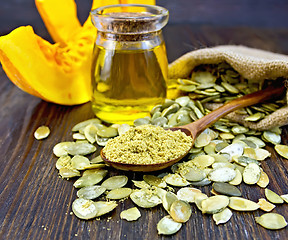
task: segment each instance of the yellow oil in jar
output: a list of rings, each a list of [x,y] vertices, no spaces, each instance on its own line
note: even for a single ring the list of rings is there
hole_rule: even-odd
[[[124,50],[120,49],[106,49],[100,46],[95,46],[94,53],[94,58],[92,66],[92,87],[93,91],[92,98],[92,109],[97,117],[104,121],[112,123],[125,123],[132,124],[135,119],[147,116],[152,108],[154,106],[163,102],[166,96],[167,61],[165,45],[163,41],[160,45],[150,49]]]

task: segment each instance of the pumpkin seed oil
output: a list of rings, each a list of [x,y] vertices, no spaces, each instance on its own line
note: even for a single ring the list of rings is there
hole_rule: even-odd
[[[125,123],[132,124],[135,119],[141,118],[149,115],[150,110],[156,105],[162,103],[166,96],[167,62],[166,51],[164,41],[161,44],[149,49],[131,49],[125,50],[117,48],[108,49],[96,45],[94,49],[94,58],[92,66],[92,109],[97,117],[104,121],[112,123]],[[120,42],[120,44],[125,44],[125,42]]]

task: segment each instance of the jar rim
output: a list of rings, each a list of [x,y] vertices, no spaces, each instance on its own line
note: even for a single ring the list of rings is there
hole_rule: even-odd
[[[148,10],[147,13],[151,13],[150,17],[157,18],[157,16],[161,17],[165,16],[169,14],[169,12],[166,8],[159,6],[155,5],[135,4],[117,4],[113,5],[108,5],[96,8],[91,10],[90,14],[95,16],[110,17],[114,17],[106,13],[103,12],[106,10],[108,10],[120,8],[127,8],[129,7],[146,9]],[[136,18],[137,19],[147,18],[149,15],[143,15],[145,16],[138,15],[140,16],[134,15],[136,16],[117,16],[118,19]]]
[[[162,7],[154,5],[136,4],[118,4],[114,5],[110,5],[104,6],[91,10],[90,14],[92,22],[98,31],[109,32],[119,34],[135,34],[153,32],[161,30],[168,22],[169,12],[168,10]]]

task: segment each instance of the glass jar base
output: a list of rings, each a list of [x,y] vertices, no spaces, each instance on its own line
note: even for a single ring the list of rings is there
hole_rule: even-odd
[[[133,125],[134,121],[134,120],[148,116],[150,116],[150,111],[153,107],[155,105],[147,106],[116,106],[118,107],[112,106],[106,106],[102,107],[96,106],[92,104],[92,109],[95,115],[100,119],[105,122],[109,123],[126,124]]]

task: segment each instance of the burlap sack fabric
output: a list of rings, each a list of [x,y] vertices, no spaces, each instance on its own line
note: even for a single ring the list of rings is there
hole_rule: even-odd
[[[170,64],[169,65],[169,78],[173,79],[178,78],[188,78],[195,67],[202,64],[217,64],[225,61],[245,78],[251,81],[264,81],[268,79],[274,80],[280,77],[287,78],[288,80],[288,56],[257,49],[250,48],[243,46],[226,45],[209,48],[200,49],[188,53],[182,56]],[[288,106],[286,106],[277,110],[263,119],[256,123],[243,120],[248,115],[239,115],[233,112],[227,115],[226,118],[239,123],[252,129],[259,130],[267,130],[277,126],[283,126],[288,124]],[[220,104],[207,104],[206,107],[211,110],[218,108]],[[288,94],[286,94],[286,103],[287,101]]]

